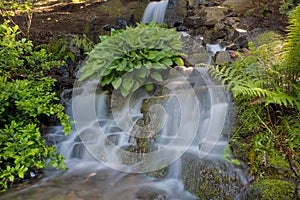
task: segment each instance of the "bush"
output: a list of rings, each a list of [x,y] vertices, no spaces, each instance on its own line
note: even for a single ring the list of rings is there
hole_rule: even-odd
[[[6,21],[0,25],[0,62],[0,76],[5,76],[9,78],[17,78],[17,76],[21,76],[25,78],[29,76],[43,76],[44,73],[54,67],[58,67],[62,65],[62,61],[53,60],[53,55],[48,53],[44,48],[38,51],[34,50],[32,42],[24,38],[20,40],[17,39],[20,33],[18,26],[10,27],[10,21]]]
[[[56,95],[52,90],[55,80],[51,78],[41,77],[45,72],[53,67],[61,66],[61,62],[53,60],[51,56],[44,50],[34,51],[31,41],[24,39],[18,40],[16,39],[19,33],[17,25],[11,28],[6,20],[0,27],[0,125],[0,190],[4,191],[8,188],[8,184],[13,182],[16,177],[24,178],[24,174],[30,172],[30,170],[44,168],[49,166],[58,167],[64,167],[63,157],[55,152],[55,147],[46,146],[41,134],[41,129],[51,117],[57,118],[65,127],[66,132],[70,131],[70,124],[68,116],[63,111],[63,106],[57,103],[58,99]]]
[[[181,65],[182,62],[179,51],[182,49],[181,34],[177,33],[175,29],[168,29],[162,28],[155,23],[150,23],[149,25],[139,24],[136,28],[130,27],[123,31],[113,31],[111,36],[100,37],[102,42],[96,45],[89,55],[86,65],[82,68],[79,80],[82,81],[88,78],[92,79],[96,77],[100,77],[101,85],[104,86],[109,85],[116,89],[120,89],[121,94],[125,97],[130,93],[134,91],[142,85],[143,80],[149,77],[157,81],[162,81],[162,77],[159,72],[173,65]],[[123,80],[122,78],[126,73],[126,76]]]

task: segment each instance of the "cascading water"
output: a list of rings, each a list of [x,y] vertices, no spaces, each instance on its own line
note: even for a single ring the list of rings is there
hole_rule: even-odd
[[[156,23],[161,24],[164,22],[164,19],[166,11],[168,4],[169,1],[167,0],[161,0],[163,1],[155,2],[157,1],[151,2],[149,3],[144,13],[142,20],[143,23],[150,23],[151,21],[155,21]]]
[[[185,179],[186,175],[185,169],[192,166],[186,160],[195,160],[200,163],[205,160],[212,160],[216,162],[222,160],[222,151],[228,142],[222,133],[227,113],[228,102],[223,86],[216,85],[210,78],[206,68],[192,68],[179,67],[169,72],[167,81],[160,84],[164,92],[160,95],[149,94],[141,88],[128,98],[121,100],[117,94],[110,94],[97,88],[99,82],[95,80],[83,84],[73,89],[72,97],[66,97],[71,91],[65,91],[63,98],[69,115],[76,121],[72,133],[68,136],[62,136],[61,127],[53,127],[49,134],[49,140],[58,145],[57,149],[66,159],[68,171],[45,170],[46,177],[30,187],[21,190],[15,189],[0,196],[0,200],[19,199],[25,200],[50,199],[70,199],[74,200],[85,199],[118,200],[145,200],[150,199],[191,200],[199,198],[191,194]],[[145,13],[146,18],[155,19],[154,5],[160,5],[164,11],[168,1],[164,1],[160,4],[149,5]],[[140,139],[145,139],[148,149],[141,151]],[[187,169],[194,174],[191,180],[198,179],[196,169]],[[225,186],[215,186],[223,190]],[[162,12],[158,16],[161,21]],[[242,176],[237,178],[242,182]]]
[[[192,154],[200,159],[204,157],[211,159],[221,159],[221,152],[226,143],[219,138],[224,124],[227,106],[227,102],[223,87],[218,86],[211,82],[205,69],[199,68],[185,68],[181,67],[175,71],[177,75],[171,75],[170,82],[163,86],[171,92],[166,92],[165,96],[151,96],[141,89],[134,94],[128,102],[114,110],[108,107],[108,99],[109,95],[101,91],[97,91],[97,81],[89,82],[73,90],[73,99],[64,99],[73,109],[67,108],[73,112],[73,116],[76,121],[76,126],[71,134],[64,138],[59,127],[54,127],[50,136],[52,141],[56,141],[58,151],[64,155],[69,169],[64,172],[48,173],[48,177],[29,188],[1,196],[0,199],[98,199],[111,200],[116,199],[120,200],[135,199],[198,199],[184,189],[184,184],[180,181],[182,165],[186,165],[181,158],[182,154]],[[132,132],[137,123],[143,116],[140,111],[144,100],[162,98],[149,107],[150,118],[153,111],[152,122],[159,128],[155,131],[157,139],[151,141],[156,150],[166,148],[165,152],[158,152],[160,158],[153,156],[150,162],[139,157],[135,163],[121,156],[129,156],[118,152],[121,150],[137,144]],[[166,175],[158,179],[146,176],[142,171],[160,170],[164,167],[168,168]],[[158,118],[160,125],[156,123],[154,117]]]

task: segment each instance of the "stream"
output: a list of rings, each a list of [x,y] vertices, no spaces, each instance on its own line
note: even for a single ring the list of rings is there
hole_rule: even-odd
[[[74,120],[73,130],[70,135],[64,137],[61,126],[52,127],[49,131],[48,141],[57,146],[57,151],[66,158],[67,170],[45,169],[43,178],[37,182],[24,188],[14,188],[0,196],[0,200],[97,200],[184,200],[207,199],[240,199],[247,181],[243,171],[224,159],[224,150],[228,142],[228,134],[230,123],[228,112],[230,101],[224,87],[213,82],[205,67],[177,67],[170,71],[167,80],[159,84],[164,90],[163,94],[157,95],[146,92],[142,87],[126,98],[122,98],[116,93],[111,94],[98,88],[99,80],[90,81],[76,85],[72,90],[65,90],[62,95],[62,100],[70,117]],[[163,21],[161,14],[166,7],[167,1],[150,3],[144,15],[144,20],[156,19],[156,13],[160,13],[159,23]],[[148,148],[141,153],[140,140],[144,141]]]

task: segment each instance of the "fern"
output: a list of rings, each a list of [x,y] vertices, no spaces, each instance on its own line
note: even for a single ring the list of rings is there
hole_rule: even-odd
[[[299,133],[300,125],[300,87],[299,83],[300,77],[300,6],[298,6],[291,16],[290,21],[291,25],[288,28],[289,33],[286,41],[270,40],[264,40],[264,44],[261,43],[257,44],[250,44],[250,50],[247,56],[240,55],[238,59],[229,66],[209,66],[210,73],[223,84],[227,84],[227,88],[232,91],[236,115],[236,126],[234,130],[235,134],[234,138],[250,149],[246,152],[237,151],[235,155],[243,159],[250,164],[250,173],[254,175],[269,175],[270,172],[265,168],[277,162],[289,164],[291,169],[297,177],[299,177],[300,161],[299,147],[300,137]],[[232,140],[231,144],[239,144]],[[284,157],[288,162],[282,161]]]
[[[288,32],[287,39],[285,43],[285,51],[287,52],[286,57],[286,63],[288,67],[288,75],[290,80],[294,83],[299,82],[300,74],[300,67],[299,69],[300,61],[300,3],[292,13],[291,12],[289,23],[290,21],[290,24],[287,28]]]
[[[274,47],[278,47],[279,42],[275,41],[270,44],[265,44],[251,51],[249,56],[241,56],[239,60],[235,62],[230,66],[209,66],[209,69],[212,76],[221,81],[222,84],[227,85],[227,89],[232,91],[234,98],[238,98],[249,99],[247,100],[254,104],[259,103],[264,103],[264,105],[275,104],[286,107],[290,106],[300,109],[299,98],[288,93],[287,85],[286,74],[285,66],[279,65],[283,63],[282,56],[276,55],[283,53]],[[274,55],[273,60],[270,65],[270,58]],[[270,48],[270,46],[276,49]]]

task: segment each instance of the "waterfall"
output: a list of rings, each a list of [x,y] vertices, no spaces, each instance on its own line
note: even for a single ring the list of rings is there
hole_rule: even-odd
[[[150,2],[146,8],[146,9],[143,16],[142,21],[144,23],[150,23],[151,21],[155,21],[156,23],[161,24],[164,22],[164,18],[165,14],[168,4],[168,0],[161,0],[163,1],[155,2]]]
[[[136,199],[195,200],[199,198],[194,196],[187,186],[188,182],[199,187],[206,178],[199,178],[198,172],[203,172],[198,167],[207,160],[212,161],[208,167],[222,160],[222,150],[227,145],[228,141],[222,133],[228,109],[228,101],[224,86],[218,85],[210,79],[207,68],[191,67],[176,67],[167,74],[168,80],[159,84],[165,91],[159,96],[151,94],[140,88],[127,98],[122,98],[116,93],[111,94],[98,88],[99,84],[99,79],[79,84],[72,91],[68,90],[63,93],[62,98],[68,112],[74,121],[74,125],[70,135],[64,136],[61,126],[52,127],[48,136],[49,140],[56,145],[57,151],[65,157],[68,170],[64,171],[56,171],[52,169],[45,170],[46,177],[30,187],[23,189],[17,189],[0,196],[0,200],[28,199],[32,200],[43,199],[70,199],[74,200],[85,199],[121,200]],[[225,177],[230,177],[229,182],[222,185],[214,185],[210,188],[223,192],[228,187],[232,188],[228,196],[232,197],[240,192],[242,175],[230,168],[228,173],[223,169],[231,165],[227,164],[216,167],[219,177],[223,172]],[[163,23],[168,1],[150,2],[145,11],[143,22],[148,23],[153,20],[159,23]],[[138,152],[145,146],[139,146],[140,138],[145,139],[148,152]],[[212,45],[207,45],[207,50],[213,53],[223,47]],[[213,174],[207,174],[208,183],[211,184]],[[140,112],[148,101],[146,113]],[[149,121],[145,123],[145,113]],[[203,199],[215,199],[210,196]],[[193,193],[202,195],[197,190]],[[237,183],[231,180],[233,176]]]

